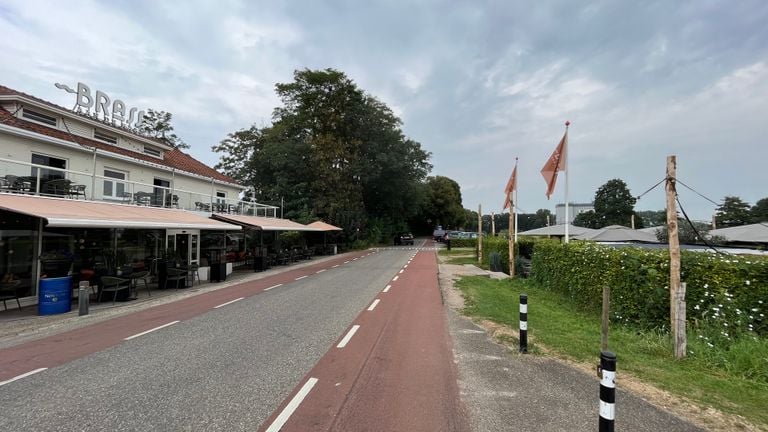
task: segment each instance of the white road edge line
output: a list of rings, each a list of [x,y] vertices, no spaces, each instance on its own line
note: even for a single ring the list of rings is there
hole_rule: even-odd
[[[125,341],[127,341],[147,334],[164,328],[175,324],[181,321],[177,320],[172,322],[171,322],[143,332],[124,338]]]
[[[383,290],[382,292],[386,293],[387,292],[390,290],[391,286],[392,285],[387,285]]]
[[[392,280],[393,282],[398,280],[399,276],[395,276]]]
[[[344,264],[346,264],[350,262],[351,261],[345,261]]]
[[[354,325],[339,343],[336,348],[344,348],[349,342],[353,336],[357,331],[360,327],[360,325]]]
[[[275,288],[282,286],[284,284],[280,283],[282,284],[279,284],[269,287],[265,289],[264,290],[264,291],[268,291]]]
[[[18,380],[29,376],[46,370],[49,368],[39,368],[34,370],[33,370],[17,376],[9,379],[5,381],[0,382],[0,386],[2,386]]]
[[[297,278],[294,279],[297,281],[308,277],[309,276],[305,275]]]
[[[219,308],[236,302],[244,299],[244,297],[240,297],[240,298],[235,299],[219,305],[214,307],[214,309],[218,309]]]
[[[360,258],[355,257],[357,258],[353,258],[352,261],[358,260]]]
[[[278,416],[266,431],[267,432],[279,432],[307,395],[318,381],[316,378],[309,378],[299,391]]]
[[[369,306],[367,310],[369,311],[373,311],[378,304],[379,304],[380,300],[381,299],[375,299],[371,305]]]
[[[404,267],[404,269],[408,267],[408,265],[407,263]],[[410,261],[409,260],[409,262],[410,262]]]
[[[401,269],[399,272],[401,275],[404,271],[404,269]]]
[[[318,271],[315,273],[318,274],[326,271],[328,269],[322,269]]]
[[[332,268],[336,268],[340,266],[338,264],[333,266],[332,267]]]

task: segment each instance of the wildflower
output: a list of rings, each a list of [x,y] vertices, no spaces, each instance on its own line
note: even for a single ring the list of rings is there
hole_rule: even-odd
[[[712,343],[708,342],[707,341],[707,345],[711,348],[715,347],[714,346]]]
[[[694,306],[695,311],[696,310],[700,310],[700,308],[698,304]]]
[[[728,323],[723,323],[723,324],[726,328],[728,325]]]
[[[745,284],[749,286],[750,285],[750,281],[748,279],[747,281],[746,279]]]
[[[759,310],[759,308],[752,308],[751,311],[754,312],[758,312]]]

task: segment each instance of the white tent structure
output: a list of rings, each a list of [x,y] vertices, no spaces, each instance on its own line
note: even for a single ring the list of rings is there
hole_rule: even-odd
[[[709,233],[710,236],[717,236],[725,238],[727,242],[750,243],[768,243],[768,222],[763,222],[754,224],[731,227],[712,230]]]
[[[519,236],[538,236],[561,237],[565,237],[565,224],[560,224],[540,228],[518,233]],[[569,225],[569,236],[575,236],[596,231],[591,229]]]
[[[574,236],[575,240],[588,240],[600,242],[630,242],[653,243],[659,243],[654,234],[619,225],[611,225],[600,229]]]

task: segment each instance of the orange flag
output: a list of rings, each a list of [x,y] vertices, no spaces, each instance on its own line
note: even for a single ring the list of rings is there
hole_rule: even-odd
[[[504,204],[503,209],[509,208],[511,203],[510,200],[510,195],[515,189],[516,191],[517,164],[516,164],[505,188],[505,200]]]
[[[545,164],[541,171],[541,173],[548,185],[546,193],[547,198],[550,198],[555,188],[558,172],[566,170],[566,164],[567,138],[569,121],[566,124],[566,131],[555,150]]]

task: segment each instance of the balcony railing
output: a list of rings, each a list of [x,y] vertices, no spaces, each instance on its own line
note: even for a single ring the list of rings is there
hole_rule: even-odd
[[[171,186],[159,186],[91,173],[87,173],[0,158],[0,192],[29,194],[87,200],[167,208],[175,208],[210,213],[229,213],[268,217],[277,217],[279,207],[227,197],[216,196],[215,183],[210,183],[211,194],[174,188],[171,180]]]

